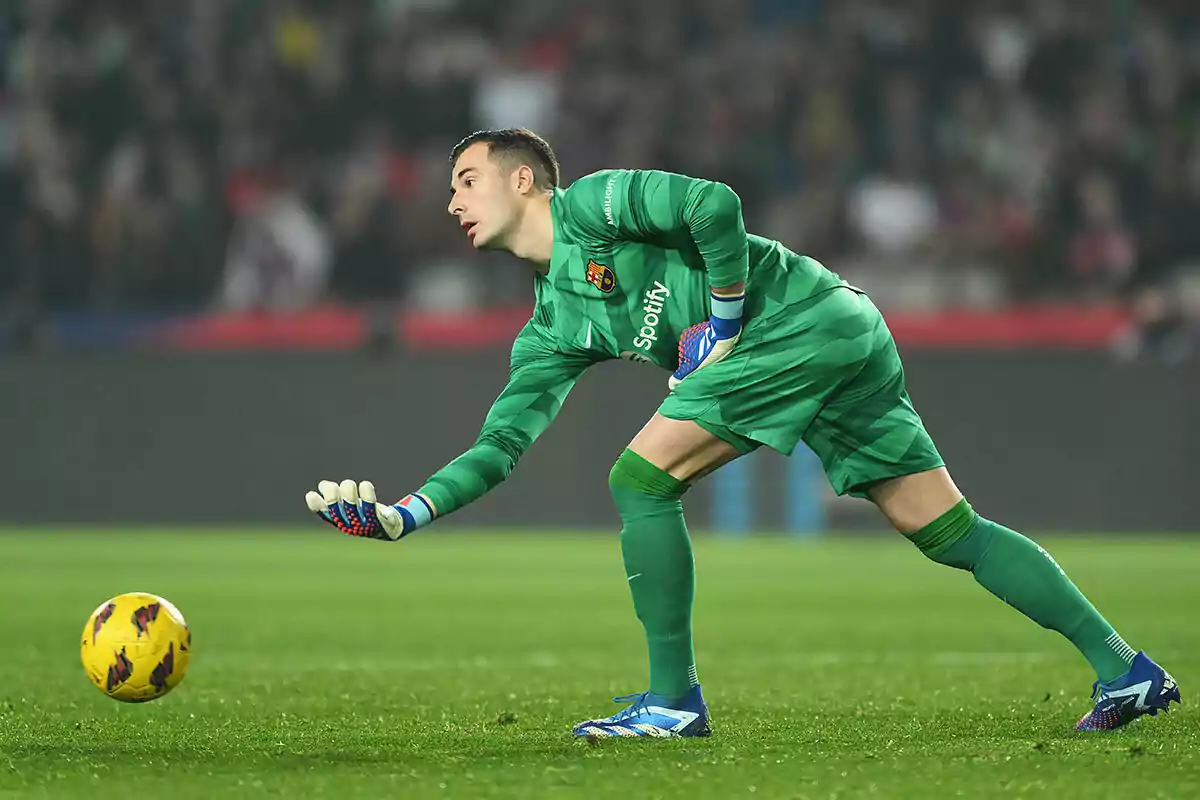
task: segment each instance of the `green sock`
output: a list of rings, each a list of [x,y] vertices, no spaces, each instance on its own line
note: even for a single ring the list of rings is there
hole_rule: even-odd
[[[698,683],[692,639],[691,614],[694,592],[694,565],[691,545],[683,515],[681,498],[687,486],[637,454],[626,449],[618,459],[610,474],[610,487],[623,523],[620,539],[626,572],[636,612],[645,629],[650,661],[650,692],[672,698],[680,698]]]
[[[1073,583],[1049,554],[1034,542],[1018,533],[979,516],[964,499],[936,520],[908,537],[925,555],[936,562],[972,572],[978,583],[1041,626],[1061,633],[1077,647],[1095,670],[1101,681],[1108,681],[1127,671],[1135,653]]]

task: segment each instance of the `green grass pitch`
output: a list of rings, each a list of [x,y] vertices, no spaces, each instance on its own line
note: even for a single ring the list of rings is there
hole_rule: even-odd
[[[1180,679],[1185,706],[1112,735],[1075,735],[1071,725],[1088,707],[1091,672],[1064,639],[1038,628],[975,586],[969,575],[933,565],[900,539],[865,537],[803,544],[772,538],[737,542],[697,537],[699,669],[716,727],[711,740],[583,742],[569,738],[573,721],[614,711],[611,696],[644,688],[644,653],[613,534],[467,533],[440,528],[395,545],[346,539],[329,531],[0,531],[0,798],[145,797],[589,797],[985,797],[1200,797],[1200,722],[1191,693],[1200,685],[1200,544],[1187,539],[1047,537],[1046,546],[1135,647],[1144,647]],[[173,695],[133,707],[106,699],[88,683],[78,659],[78,637],[89,611],[112,594],[137,590],[156,592],[177,603],[193,629],[195,648],[190,674]]]

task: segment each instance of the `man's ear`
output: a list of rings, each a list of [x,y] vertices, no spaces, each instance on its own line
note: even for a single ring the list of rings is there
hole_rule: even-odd
[[[535,181],[534,174],[532,168],[527,165],[521,165],[514,171],[512,180],[514,188],[521,194],[529,194],[533,192]]]

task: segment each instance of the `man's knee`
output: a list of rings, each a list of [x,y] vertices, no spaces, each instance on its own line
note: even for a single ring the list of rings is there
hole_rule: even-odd
[[[609,489],[619,501],[621,495],[628,492],[668,500],[679,500],[687,490],[688,484],[677,479],[651,462],[631,450],[625,449],[614,464],[609,474]]]
[[[990,528],[978,526],[979,516],[966,500],[962,500],[929,524],[906,536],[918,547],[925,556],[938,563],[973,572],[985,553],[990,542]]]
[[[888,479],[872,485],[867,491],[868,496],[899,532],[909,536],[930,524],[962,500],[963,496],[944,467]]]
[[[656,413],[634,438],[628,449],[650,461],[678,480],[689,482],[738,456],[739,452],[734,446],[710,432],[694,420],[676,420]]]

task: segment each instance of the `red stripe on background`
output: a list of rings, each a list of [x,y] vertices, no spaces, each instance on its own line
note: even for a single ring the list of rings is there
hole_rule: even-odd
[[[926,314],[884,314],[897,342],[903,346],[937,349],[978,348],[999,349],[1041,347],[1050,348],[1104,349],[1129,322],[1124,311],[1112,307],[1096,308],[1047,307],[1010,309],[1002,312],[948,311]]]
[[[984,312],[960,310],[927,314],[885,313],[888,324],[900,346],[928,349],[1105,348],[1127,324],[1127,316],[1116,307],[1080,308],[1061,306]],[[365,313],[351,308],[326,307],[293,313],[218,314],[170,323],[154,337],[154,344],[185,350],[347,350],[362,346],[367,340],[369,327]],[[430,312],[397,313],[392,333],[406,346],[420,350],[469,350],[507,347],[531,315],[528,306],[461,314]]]
[[[333,307],[324,307],[297,312],[283,313],[252,312],[235,314],[217,314],[191,318],[169,325],[155,337],[154,343],[185,350],[348,350],[361,346],[366,340],[367,325],[365,315],[358,310]]]
[[[886,313],[885,317],[897,342],[903,346],[936,349],[1006,349],[1028,347],[1087,349],[1105,348],[1127,324],[1127,316],[1118,308],[1106,307],[1084,309],[1062,306],[1001,311],[948,311],[925,314],[911,313]],[[507,345],[529,318],[530,309],[495,310],[468,317],[460,317],[431,314],[415,314],[402,319],[397,327],[402,339],[415,348],[456,349]]]
[[[397,317],[396,332],[399,339],[414,349],[480,349],[492,347],[507,347],[530,318],[533,309],[526,307],[486,310],[467,315],[424,312],[413,312]]]

